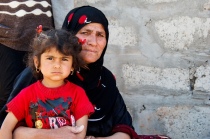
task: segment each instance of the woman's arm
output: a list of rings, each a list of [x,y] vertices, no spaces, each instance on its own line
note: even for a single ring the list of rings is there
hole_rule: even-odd
[[[114,127],[112,129],[112,133],[115,138],[118,139],[119,136],[119,139],[129,138],[130,139],[130,138],[134,139],[139,137],[138,136],[133,127],[132,123],[132,119],[130,114],[127,109],[124,101],[123,98],[119,92],[114,107],[114,108],[112,112],[113,116],[113,122]],[[112,136],[109,137],[112,138]]]
[[[118,132],[110,136],[106,137],[98,137],[90,136],[86,136],[86,138],[84,139],[131,139],[129,135],[125,133],[121,132]]]
[[[118,132],[116,133],[111,136],[106,137],[106,139],[131,139],[129,135],[125,133],[121,132]],[[100,137],[101,138],[95,138],[98,139],[104,139]]]
[[[56,129],[40,129],[25,127],[19,127],[14,131],[13,135],[13,139],[47,139],[68,139],[66,138],[75,139],[80,139],[75,135],[83,130],[83,127],[77,127],[65,126],[63,127]]]

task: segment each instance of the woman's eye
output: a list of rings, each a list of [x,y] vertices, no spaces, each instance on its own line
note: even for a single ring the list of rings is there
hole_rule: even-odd
[[[86,32],[81,32],[81,34],[89,34]]]
[[[99,37],[105,37],[105,35],[103,34],[98,34]]]

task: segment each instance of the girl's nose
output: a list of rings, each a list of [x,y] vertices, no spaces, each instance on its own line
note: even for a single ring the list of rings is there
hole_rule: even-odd
[[[54,68],[60,68],[60,65],[54,65]]]
[[[60,68],[61,67],[61,63],[57,61],[57,62],[54,63],[54,68]]]

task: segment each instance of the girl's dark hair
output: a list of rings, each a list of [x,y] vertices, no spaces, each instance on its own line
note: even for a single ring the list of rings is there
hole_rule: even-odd
[[[36,71],[36,68],[34,64],[33,57],[35,56],[38,58],[39,64],[37,68],[41,67],[40,66],[40,64],[41,54],[42,54],[51,48],[55,48],[61,53],[67,56],[71,55],[73,58],[73,62],[72,67],[73,65],[74,70],[76,70],[80,67],[86,67],[85,63],[81,58],[79,55],[82,49],[82,47],[78,40],[78,38],[70,32],[62,29],[50,29],[52,30],[43,31],[34,38],[32,45],[32,50],[29,56],[28,65],[32,69],[34,76],[38,79],[42,79],[43,77],[42,73]]]

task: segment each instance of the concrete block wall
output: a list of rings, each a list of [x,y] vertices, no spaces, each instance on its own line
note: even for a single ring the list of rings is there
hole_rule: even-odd
[[[110,32],[110,36],[108,48],[105,58],[105,66],[109,68],[116,76],[119,89],[123,96],[130,112],[133,118],[133,122],[135,129],[138,134],[162,134],[170,136],[173,139],[205,139],[210,138],[210,37],[209,33],[210,29],[210,0],[82,0],[74,0],[74,6],[91,5],[99,8],[105,13],[109,20],[110,24],[109,28]]]

